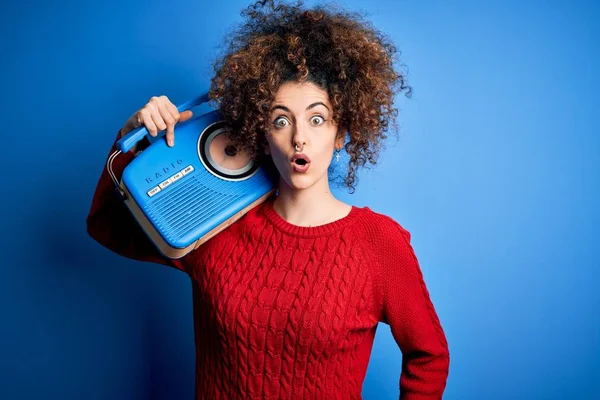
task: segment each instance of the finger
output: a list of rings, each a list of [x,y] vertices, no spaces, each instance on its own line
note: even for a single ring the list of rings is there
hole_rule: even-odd
[[[162,103],[170,114],[174,120],[173,126],[167,125],[167,142],[170,146],[174,146],[174,135],[175,125],[179,122],[183,122],[189,119],[193,114],[189,109],[180,113],[176,106],[165,96],[161,96]]]
[[[191,110],[187,110],[180,113],[176,106],[165,96],[161,96],[160,98],[165,105],[165,106],[170,113],[172,115],[176,122],[183,122],[189,119],[193,114]]]
[[[175,123],[179,122],[180,120],[181,115],[178,110],[176,106],[172,103],[165,97],[164,105],[167,110],[173,118],[175,121]]]
[[[162,117],[166,124],[166,141],[169,146],[174,146],[174,127],[177,122],[178,117],[178,113],[176,109],[175,110],[176,114],[174,116],[168,106],[169,102],[164,101],[160,103],[159,108]]]
[[[151,111],[148,108],[144,107],[140,112],[141,116],[140,120],[146,128],[151,136],[156,136],[158,132],[155,124],[152,119],[151,115]]]
[[[189,119],[193,116],[193,112],[191,110],[187,110],[180,113],[180,115],[179,122],[183,122]]]
[[[157,101],[150,101],[146,106],[150,111],[152,120],[157,128],[158,128],[158,132],[157,133],[165,130],[166,129],[166,125],[164,120],[163,119],[159,110],[159,105]]]
[[[135,117],[133,120],[132,127],[135,129],[143,125],[141,110],[137,112],[136,111]]]

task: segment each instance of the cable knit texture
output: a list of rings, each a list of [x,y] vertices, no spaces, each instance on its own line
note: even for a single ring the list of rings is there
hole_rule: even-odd
[[[395,221],[368,208],[353,207],[347,216],[335,222],[315,227],[301,227],[289,224],[273,209],[271,200],[249,212],[240,220],[196,250],[180,260],[165,259],[153,246],[114,193],[113,184],[104,168],[94,195],[87,220],[88,232],[99,243],[124,257],[168,265],[189,274],[193,288],[196,359],[196,399],[203,399],[360,399],[365,375],[378,322],[388,323],[402,354],[402,372],[400,378],[400,399],[442,399],[449,368],[449,352],[444,332],[432,303],[410,241],[410,234]],[[118,177],[134,155],[130,152],[117,157],[114,169]]]

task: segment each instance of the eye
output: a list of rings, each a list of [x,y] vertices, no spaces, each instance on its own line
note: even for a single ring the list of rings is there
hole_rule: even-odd
[[[322,116],[318,115],[314,115],[316,116],[311,117],[310,121],[311,125],[316,126],[318,126],[324,123],[325,121],[325,120]]]
[[[289,125],[289,121],[285,118],[283,117],[278,117],[273,123],[273,125],[277,128],[283,128]]]

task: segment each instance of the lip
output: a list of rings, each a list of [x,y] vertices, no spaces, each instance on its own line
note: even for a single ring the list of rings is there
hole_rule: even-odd
[[[291,160],[291,164],[294,171],[299,173],[303,173],[307,172],[310,166],[311,161],[309,157],[305,154],[301,153],[298,153],[293,156]],[[302,159],[306,160],[306,164],[304,165],[300,165],[295,162],[298,159]]]
[[[307,164],[311,162],[310,158],[305,154],[303,153],[297,153],[292,157],[291,162],[293,162],[293,163],[298,159],[305,159],[307,163]]]

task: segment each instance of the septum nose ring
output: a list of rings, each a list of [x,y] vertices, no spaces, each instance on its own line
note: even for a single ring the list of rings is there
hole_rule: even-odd
[[[299,152],[303,150],[304,144],[303,142],[300,148],[297,143],[296,145],[295,143],[295,148],[296,152]]]

